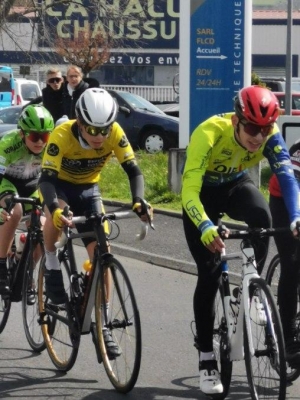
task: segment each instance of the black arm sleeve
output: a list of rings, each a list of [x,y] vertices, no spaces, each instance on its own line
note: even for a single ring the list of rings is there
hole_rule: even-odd
[[[133,204],[141,199],[144,199],[144,179],[142,173],[135,160],[131,160],[121,164],[129,179],[131,192],[132,196],[132,200]]]
[[[43,169],[41,175],[39,182],[39,188],[43,198],[43,201],[47,206],[51,214],[52,214],[55,209],[60,207],[59,206],[58,199],[56,194],[55,185],[57,177],[57,173],[55,171],[51,171],[51,174],[49,174],[50,169]]]

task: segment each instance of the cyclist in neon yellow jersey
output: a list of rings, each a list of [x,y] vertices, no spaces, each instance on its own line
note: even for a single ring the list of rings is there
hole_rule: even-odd
[[[47,109],[39,105],[30,105],[23,110],[20,116],[18,123],[19,129],[13,131],[5,135],[0,142],[0,246],[0,293],[4,294],[9,291],[8,282],[8,273],[6,263],[7,255],[9,251],[14,237],[15,231],[24,212],[20,204],[16,204],[13,210],[8,214],[5,208],[5,199],[12,194],[17,194],[23,197],[38,197],[37,188],[38,180],[41,170],[42,156],[50,134],[54,127],[54,121]]]
[[[248,169],[258,164],[263,158],[267,158],[271,168],[278,178],[288,210],[292,233],[297,236],[296,222],[300,220],[300,214],[298,202],[298,185],[291,167],[291,160],[284,141],[276,123],[279,113],[278,101],[275,95],[266,88],[258,86],[250,86],[239,91],[234,103],[235,112],[213,116],[199,125],[193,132],[187,150],[187,156],[182,179],[183,224],[187,242],[198,269],[198,278],[194,298],[194,311],[196,326],[195,344],[199,351],[200,391],[209,394],[222,393],[223,389],[213,349],[214,300],[216,296],[221,270],[213,271],[210,265],[211,255],[225,246],[218,234],[216,225],[219,213],[224,212],[235,220],[246,222],[251,227],[268,228],[271,224],[271,217],[268,205],[263,196],[248,175]],[[261,273],[268,251],[268,238],[253,244],[259,271]]]

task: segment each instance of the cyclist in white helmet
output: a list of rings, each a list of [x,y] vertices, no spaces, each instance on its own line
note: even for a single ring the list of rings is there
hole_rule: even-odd
[[[64,303],[65,293],[62,274],[56,254],[55,243],[60,235],[60,231],[65,224],[71,224],[70,220],[63,215],[63,209],[67,204],[74,215],[82,215],[87,212],[101,212],[103,206],[98,184],[101,170],[110,158],[114,154],[127,174],[130,184],[132,196],[132,207],[141,219],[146,219],[147,210],[141,208],[141,201],[144,197],[144,181],[143,176],[137,164],[133,150],[122,128],[116,121],[118,109],[116,102],[108,92],[100,88],[91,88],[82,93],[76,104],[76,120],[69,120],[59,125],[53,130],[44,155],[42,166],[42,172],[39,184],[41,200],[44,205],[46,220],[44,227],[44,238],[46,253],[46,294],[54,304]],[[109,331],[106,337],[106,347],[111,357],[118,356],[119,352],[118,346],[114,343]],[[84,238],[83,242],[92,261],[95,244],[95,238]],[[93,231],[92,227],[78,225],[78,231]]]

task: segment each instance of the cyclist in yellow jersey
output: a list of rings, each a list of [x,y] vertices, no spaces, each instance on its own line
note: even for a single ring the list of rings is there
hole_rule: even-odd
[[[223,250],[225,244],[218,234],[216,225],[219,213],[224,212],[233,219],[246,222],[250,227],[271,227],[271,216],[267,202],[249,177],[247,169],[257,164],[265,157],[269,162],[271,169],[277,176],[288,212],[292,233],[297,236],[296,223],[300,221],[300,214],[298,200],[298,185],[291,167],[291,160],[284,141],[276,123],[279,112],[278,100],[272,92],[260,86],[250,86],[240,90],[235,100],[235,112],[213,116],[199,125],[193,132],[187,150],[187,156],[183,174],[182,183],[183,223],[187,242],[198,269],[198,278],[194,296],[194,311],[196,326],[195,345],[199,351],[200,391],[209,394],[216,394],[224,392],[213,350],[214,301],[218,286],[221,270],[212,270],[210,262],[212,253]],[[267,256],[268,246],[268,238],[253,244],[260,274]]]
[[[39,184],[41,199],[45,207],[46,222],[44,228],[44,238],[46,254],[46,294],[54,304],[64,303],[65,295],[62,275],[56,253],[55,243],[58,239],[60,231],[64,224],[71,225],[71,220],[63,215],[64,206],[68,205],[73,215],[83,215],[84,213],[101,212],[102,204],[98,184],[101,170],[110,158],[114,154],[128,176],[131,188],[133,209],[143,221],[147,218],[146,210],[141,208],[141,201],[144,197],[144,181],[143,176],[137,164],[134,153],[122,128],[116,121],[117,111],[117,104],[108,92],[99,88],[90,88],[83,92],[76,104],[76,120],[67,121],[57,126],[52,133],[44,154],[42,165],[42,172]],[[95,238],[84,238],[83,240],[92,261],[95,244]],[[118,355],[118,347],[112,340],[111,336],[107,334],[106,343],[111,355]],[[78,224],[77,228],[79,232],[93,230],[91,226]]]

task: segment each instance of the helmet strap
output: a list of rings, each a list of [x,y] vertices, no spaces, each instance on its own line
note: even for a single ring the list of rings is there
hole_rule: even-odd
[[[81,134],[81,130],[79,126],[78,127],[78,139],[80,144],[82,148],[87,149],[92,149],[86,141],[82,136]]]

